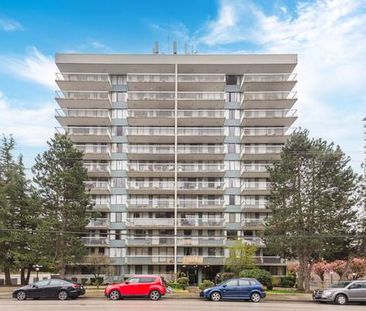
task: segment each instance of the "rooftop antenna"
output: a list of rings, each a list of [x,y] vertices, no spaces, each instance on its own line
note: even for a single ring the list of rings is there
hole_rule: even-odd
[[[177,54],[177,42],[175,41],[173,41],[173,54],[177,55],[175,54]]]

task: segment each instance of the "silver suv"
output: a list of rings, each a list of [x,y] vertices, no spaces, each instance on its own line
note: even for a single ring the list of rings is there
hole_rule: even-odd
[[[334,302],[338,304],[343,305],[349,302],[366,302],[366,280],[356,280],[354,281],[346,281],[340,282],[333,284],[328,288],[315,290],[313,293],[313,300],[320,302]]]

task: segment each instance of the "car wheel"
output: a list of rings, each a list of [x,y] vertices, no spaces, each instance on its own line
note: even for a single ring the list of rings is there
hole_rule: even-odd
[[[338,294],[335,298],[335,302],[340,305],[343,305],[347,303],[347,297],[343,294]]]
[[[151,291],[149,295],[150,299],[156,301],[160,299],[161,295],[159,291],[158,290],[154,290],[152,291]]]
[[[250,296],[250,300],[255,303],[256,303],[260,302],[261,298],[260,294],[256,292],[252,293]]]
[[[210,294],[210,299],[213,301],[217,301],[221,300],[221,294],[218,292],[214,292]]]
[[[114,290],[110,292],[109,297],[111,300],[119,300],[121,296],[119,291],[118,290]]]
[[[68,296],[68,293],[65,291],[63,290],[59,292],[58,295],[58,299],[61,300],[67,300]]]
[[[23,291],[19,291],[16,295],[17,300],[26,300],[27,296],[26,298],[26,293]]]

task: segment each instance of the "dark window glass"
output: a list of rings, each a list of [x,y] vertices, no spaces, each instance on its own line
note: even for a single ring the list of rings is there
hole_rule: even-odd
[[[238,280],[236,279],[232,279],[234,280],[230,280],[225,283],[227,286],[237,286],[238,282]]]
[[[239,281],[239,286],[249,286],[250,285],[250,281],[249,280],[245,280],[241,279]]]
[[[155,278],[149,277],[142,277],[144,278],[139,278],[139,283],[153,283],[155,280]]]

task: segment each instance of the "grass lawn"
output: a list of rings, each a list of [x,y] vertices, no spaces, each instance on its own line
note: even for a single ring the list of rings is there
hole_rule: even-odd
[[[280,289],[266,290],[267,294],[290,294],[292,295],[297,294],[301,294],[301,293],[296,291],[296,289],[288,288],[290,289]]]

